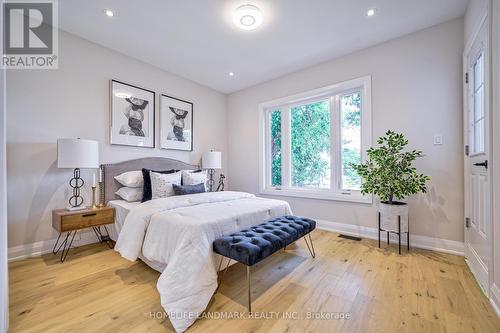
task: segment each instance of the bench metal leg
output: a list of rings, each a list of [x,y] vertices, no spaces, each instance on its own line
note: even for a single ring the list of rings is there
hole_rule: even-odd
[[[312,240],[310,233],[306,236],[305,235],[304,239],[306,243],[308,249],[312,257],[315,258],[315,252]],[[307,236],[309,237],[309,242],[311,243],[310,246],[307,240]]]
[[[221,285],[225,275],[228,269],[231,259],[229,258],[227,258],[228,260],[225,268],[222,274],[222,276],[219,281],[218,279],[218,284],[216,289],[214,293],[214,294],[217,293],[220,286]],[[217,272],[217,275],[220,270],[222,266],[222,263],[225,257],[223,256],[221,256],[221,260],[220,260]]]
[[[250,276],[251,278],[250,271],[250,266],[247,266],[247,274],[248,292],[248,312],[252,312],[251,309],[251,291]]]

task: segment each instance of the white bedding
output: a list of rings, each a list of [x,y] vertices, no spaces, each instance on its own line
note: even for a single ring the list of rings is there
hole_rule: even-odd
[[[110,237],[115,241],[116,241],[125,221],[126,216],[129,214],[130,210],[139,205],[141,202],[128,202],[124,200],[112,200],[108,202],[108,206],[115,208],[115,221],[114,228],[109,229]]]
[[[157,283],[162,305],[169,316],[172,324],[177,332],[184,332],[196,319],[198,314],[204,311],[217,287],[217,280],[215,254],[212,249],[212,242],[217,238],[258,224],[269,218],[291,214],[291,209],[286,201],[258,198],[249,193],[225,191],[227,192],[213,192],[156,199],[139,205],[131,210],[127,216],[117,241],[115,248],[125,258],[134,261],[142,254],[146,259],[162,263],[168,263]]]
[[[115,222],[112,228],[108,230],[110,238],[116,242],[120,233],[126,218],[130,211],[137,206],[141,204],[141,202],[129,202],[125,200],[112,200],[108,202],[108,205],[115,208]],[[166,263],[161,263],[146,259],[141,253],[138,258],[140,259],[150,267],[157,271],[161,273],[166,268]]]

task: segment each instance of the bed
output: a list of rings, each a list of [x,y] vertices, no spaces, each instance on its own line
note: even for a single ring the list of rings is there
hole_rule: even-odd
[[[116,241],[115,249],[125,258],[132,261],[141,259],[148,265],[161,273],[157,283],[162,304],[176,332],[184,332],[206,308],[217,287],[217,256],[213,251],[212,242],[219,237],[257,225],[270,218],[293,214],[287,202],[278,200],[259,198],[249,193],[228,191],[193,194],[156,199],[142,203],[129,203],[119,199],[115,193],[121,185],[113,178],[123,172],[138,170],[145,168],[157,170],[196,170],[198,166],[167,158],[144,158],[112,164],[102,165],[105,187],[105,201],[116,209],[116,221],[110,236]]]

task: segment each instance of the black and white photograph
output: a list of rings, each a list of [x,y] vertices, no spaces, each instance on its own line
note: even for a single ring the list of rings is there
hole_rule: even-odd
[[[154,134],[155,92],[115,80],[111,80],[111,126],[110,130],[111,136],[111,144],[124,145],[153,148],[155,143]]]
[[[189,102],[162,94],[160,97],[160,133],[161,131],[160,146],[163,149],[168,149],[189,151],[193,151],[193,103]]]

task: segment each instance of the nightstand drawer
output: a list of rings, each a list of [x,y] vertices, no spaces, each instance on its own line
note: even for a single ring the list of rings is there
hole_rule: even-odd
[[[96,209],[89,209],[79,212],[70,212],[63,210],[54,211],[53,216],[53,227],[60,232],[64,232],[108,224],[114,223],[114,219],[115,209],[108,207]]]
[[[101,212],[88,212],[83,214],[63,216],[62,219],[61,231],[66,231],[86,228],[99,225],[109,224],[114,222],[114,215],[112,210],[108,210]]]

